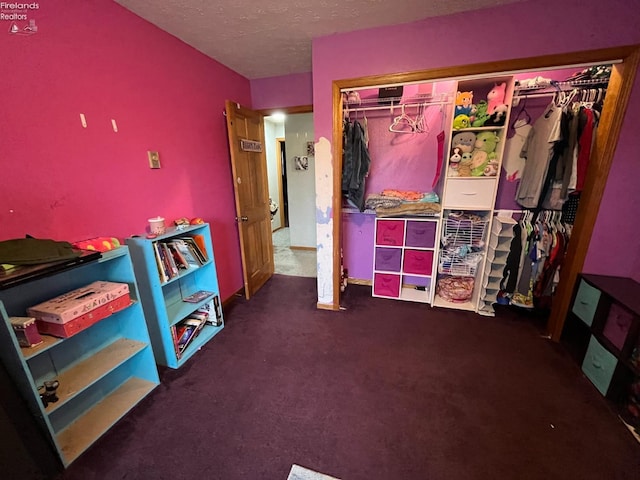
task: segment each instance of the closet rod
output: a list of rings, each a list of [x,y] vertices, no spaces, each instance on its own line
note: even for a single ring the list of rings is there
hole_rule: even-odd
[[[424,106],[425,107],[435,105],[447,105],[453,103],[450,101],[443,101],[441,102],[430,102],[410,104],[393,104],[385,106],[361,107],[352,108],[350,107],[344,107],[343,110],[345,113],[352,112],[364,111],[381,110],[390,110],[392,113],[394,109],[403,107],[408,108]]]

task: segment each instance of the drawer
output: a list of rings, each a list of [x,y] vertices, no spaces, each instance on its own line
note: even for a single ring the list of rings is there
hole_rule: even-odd
[[[400,291],[400,275],[384,274],[376,273],[374,276],[374,280],[373,291],[374,295],[379,296],[393,297],[395,298],[399,297]]]
[[[376,244],[379,245],[402,246],[404,239],[404,221],[400,220],[376,220]]]
[[[600,297],[600,291],[596,288],[593,287],[583,280],[581,280],[580,285],[573,304],[572,311],[583,321],[590,326],[592,325],[594,315],[598,305]]]
[[[443,208],[470,208],[479,210],[492,208],[494,201],[494,195],[498,180],[494,177],[478,177],[476,178],[451,178],[447,180],[446,192],[443,201]]]
[[[598,342],[594,336],[591,336],[590,342],[582,364],[582,370],[589,379],[603,395],[606,395],[609,388],[614,371],[617,365],[617,358],[607,350]]]
[[[398,248],[394,248],[376,247],[375,252],[375,263],[374,270],[380,270],[396,272],[400,272],[401,266],[402,250]]]
[[[433,251],[417,250],[406,249],[404,254],[403,271],[405,273],[425,275],[431,275],[433,263]]]
[[[405,246],[414,247],[433,248],[435,244],[436,226],[436,222],[428,221],[407,221],[406,232]]]
[[[612,304],[610,308],[609,313],[604,326],[603,334],[617,349],[621,351],[624,345],[628,333],[633,321],[634,315],[623,307],[617,304]]]

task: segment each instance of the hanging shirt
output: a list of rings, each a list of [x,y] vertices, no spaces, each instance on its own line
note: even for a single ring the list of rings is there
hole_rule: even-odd
[[[503,167],[505,170],[507,180],[511,182],[521,178],[525,162],[524,158],[521,155],[521,153],[532,127],[525,119],[518,119],[514,125],[515,134],[506,141],[503,162]]]
[[[562,109],[558,107],[552,102],[542,115],[537,119],[529,133],[521,152],[521,156],[525,159],[525,165],[516,195],[516,202],[526,208],[537,208],[550,161],[553,155],[554,143],[561,139],[561,131],[560,124]]]

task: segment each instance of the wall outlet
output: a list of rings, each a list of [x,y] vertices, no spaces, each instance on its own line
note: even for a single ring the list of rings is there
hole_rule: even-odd
[[[161,168],[160,160],[158,152],[150,151],[147,152],[148,155],[149,165],[151,169],[157,169]]]

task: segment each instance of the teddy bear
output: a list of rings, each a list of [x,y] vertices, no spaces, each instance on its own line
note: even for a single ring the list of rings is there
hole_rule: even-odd
[[[471,132],[461,132],[455,134],[452,139],[452,148],[459,148],[461,151],[461,153],[469,153],[473,151],[476,138],[475,133]]]
[[[473,91],[466,92],[462,92],[458,91],[456,96],[455,107],[455,116],[462,114],[469,116],[472,110]]]
[[[476,106],[476,110],[471,121],[473,127],[482,127],[485,123],[489,116],[487,109],[488,105],[486,100],[480,100]]]
[[[470,124],[469,116],[462,114],[455,116],[453,122],[453,129],[457,130],[465,128],[469,128]]]
[[[474,151],[472,152],[471,171],[471,176],[483,176],[485,168],[486,168],[490,161],[497,159],[497,154],[494,152],[500,140],[499,136],[493,131],[484,131],[477,134]]]
[[[508,111],[508,106],[504,104],[498,104],[494,109],[493,113],[491,113],[489,117],[484,124],[486,126],[503,126],[506,120],[506,116]]]
[[[506,83],[504,82],[500,84],[496,83],[492,89],[487,95],[487,101],[488,105],[487,107],[487,111],[489,115],[493,113],[495,109],[498,105],[504,104],[504,101],[506,93]]]

